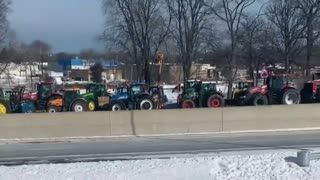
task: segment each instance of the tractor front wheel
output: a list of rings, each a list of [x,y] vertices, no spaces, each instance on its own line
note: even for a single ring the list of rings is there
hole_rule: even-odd
[[[123,103],[120,101],[115,101],[117,102],[113,102],[111,105],[111,110],[114,111],[121,111],[126,109],[124,103]]]
[[[76,101],[72,104],[71,109],[73,112],[83,112],[88,110],[88,103],[86,101],[82,100],[78,100]]]
[[[285,91],[282,97],[282,104],[287,105],[300,104],[301,98],[300,94],[297,90],[293,89],[290,89]]]
[[[195,102],[191,100],[186,100],[182,102],[182,108],[185,109],[191,109],[196,107]]]
[[[256,106],[268,105],[268,98],[266,96],[262,95],[255,95],[253,98],[252,103],[255,107]]]
[[[49,105],[48,108],[47,112],[48,111],[50,113],[54,113],[61,112],[62,111],[60,107],[52,105]]]
[[[0,99],[0,115],[3,115],[8,113],[9,112],[7,104],[6,105],[5,101],[1,101]]]
[[[218,95],[213,95],[208,98],[207,106],[210,108],[219,108],[224,106],[224,100],[222,96]]]
[[[88,110],[91,111],[95,111],[96,109],[95,102],[93,101],[89,101],[88,106]]]

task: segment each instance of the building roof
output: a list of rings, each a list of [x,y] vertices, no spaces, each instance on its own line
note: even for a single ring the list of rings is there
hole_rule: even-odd
[[[94,60],[89,63],[88,61],[83,59],[74,58],[72,59],[64,59],[58,60],[59,65],[66,67],[75,66],[81,66],[92,65],[97,63],[101,63],[102,66],[107,69],[110,68],[117,68],[125,64],[123,63],[122,63],[117,60],[109,59],[111,60]]]
[[[124,65],[124,63],[122,63],[116,60],[111,59],[109,60],[94,60],[93,63],[101,63],[101,65],[105,68],[116,68],[120,66]]]

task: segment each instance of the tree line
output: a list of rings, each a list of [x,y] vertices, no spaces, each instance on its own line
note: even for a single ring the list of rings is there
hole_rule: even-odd
[[[239,67],[244,66],[248,67],[252,79],[255,73],[264,63],[271,64],[282,62],[289,74],[292,64],[298,64],[303,67],[306,76],[310,75],[311,60],[319,45],[320,27],[320,18],[319,14],[320,4],[318,0],[193,0],[103,0],[103,9],[105,14],[106,24],[102,38],[111,51],[126,52],[130,57],[132,63],[136,64],[137,72],[142,72],[138,75],[137,80],[152,81],[150,74],[150,63],[155,61],[157,53],[162,52],[168,57],[172,58],[183,65],[184,79],[189,79],[192,62],[201,59],[205,59],[211,63],[222,62],[227,80],[231,86],[236,75]]]

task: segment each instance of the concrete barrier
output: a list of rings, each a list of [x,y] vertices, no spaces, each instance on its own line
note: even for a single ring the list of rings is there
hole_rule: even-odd
[[[186,110],[181,110],[170,110],[148,111],[138,111],[134,112],[133,117],[137,135],[150,135],[165,134],[188,133],[214,132],[218,132],[222,131],[222,109],[208,109]]]
[[[319,111],[320,105],[314,105],[303,105],[281,106],[269,106],[257,107],[223,108],[223,131],[250,131],[261,130],[284,129],[310,128],[320,127],[320,113]]]
[[[275,106],[253,107],[237,107],[217,109],[160,110],[156,111],[134,111],[112,112],[73,113],[41,114],[16,114],[0,116],[0,139],[22,139],[37,138],[94,137],[150,135],[193,133],[206,133],[219,132],[242,131],[249,131],[281,129],[314,128],[320,128],[320,105],[296,105],[294,106]]]
[[[51,114],[47,113],[35,114],[16,114],[10,115],[0,116],[0,139],[42,138],[51,138],[72,137],[95,136],[110,136],[110,112],[100,112],[98,113],[61,113]]]

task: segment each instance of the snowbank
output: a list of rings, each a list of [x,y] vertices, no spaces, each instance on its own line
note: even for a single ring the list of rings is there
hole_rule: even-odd
[[[297,152],[286,152],[288,153],[265,154],[229,156],[209,157],[179,158],[154,160],[120,161],[108,162],[86,163],[62,164],[36,165],[9,167],[0,167],[0,179],[11,179],[36,180],[40,179],[47,180],[56,180],[64,179],[69,180],[74,179],[79,180],[83,179],[88,180],[95,179],[118,180],[210,180],[287,180],[316,180],[320,179],[320,161],[313,161],[310,167],[306,168],[302,168],[291,162],[287,162],[285,158],[291,156],[295,156]]]

